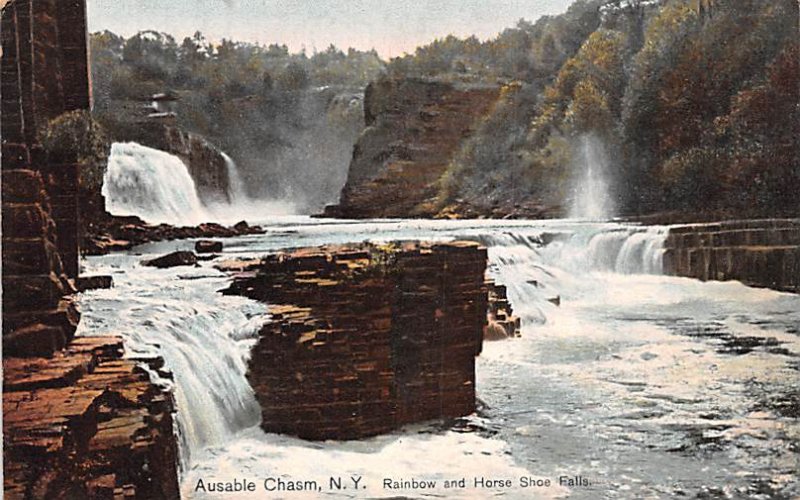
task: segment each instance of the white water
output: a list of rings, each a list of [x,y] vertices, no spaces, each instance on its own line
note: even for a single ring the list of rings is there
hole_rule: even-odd
[[[109,212],[116,215],[137,215],[149,222],[177,224],[197,224],[210,220],[210,216],[198,197],[194,182],[182,161],[173,155],[134,143],[113,143],[102,189],[102,193],[106,200],[106,207]]]
[[[575,188],[573,203],[569,214],[571,218],[600,221],[611,219],[614,215],[615,206],[611,195],[609,178],[608,161],[602,142],[597,138],[588,134],[580,137],[580,154],[581,174]]]
[[[148,245],[137,250],[143,255],[123,254],[92,258],[88,264],[93,271],[115,274],[115,289],[84,293],[81,333],[122,334],[132,355],[159,354],[174,373],[184,464],[182,487],[185,498],[216,498],[193,492],[198,480],[263,479],[268,476],[326,481],[328,476],[364,475],[365,492],[324,492],[331,497],[421,496],[423,492],[383,490],[383,477],[437,479],[480,476],[516,479],[523,475],[555,479],[562,474],[581,474],[597,482],[587,489],[442,490],[425,493],[461,499],[499,495],[511,498],[638,498],[704,494],[745,498],[767,486],[789,498],[800,493],[791,482],[798,458],[789,445],[800,437],[796,422],[780,416],[769,399],[791,391],[796,379],[800,297],[744,287],[737,283],[705,283],[659,275],[658,259],[666,230],[611,224],[583,224],[567,221],[395,221],[358,223],[290,218],[272,223],[267,234],[226,240],[225,256],[255,256],[279,248],[366,240],[425,239],[429,240],[474,239],[488,245],[492,276],[507,286],[515,310],[523,319],[523,339],[486,345],[477,365],[478,396],[487,406],[481,416],[468,419],[486,432],[467,434],[420,425],[364,441],[315,443],[264,433],[256,426],[258,412],[245,375],[247,353],[265,308],[257,303],[213,293],[228,281],[205,262],[202,268],[151,269],[138,266],[139,260],[177,248],[191,248],[193,241]],[[753,351],[739,355],[728,351],[737,339],[749,339]],[[561,298],[560,308],[547,300],[556,296]],[[287,498],[309,498],[300,493]]]
[[[149,223],[165,223],[178,226],[197,225],[206,222],[233,224],[242,220],[264,220],[273,215],[286,215],[294,212],[293,203],[279,200],[254,200],[248,196],[246,186],[234,161],[223,153],[229,182],[227,203],[216,200],[200,200],[195,184],[186,166],[177,156],[134,143],[114,143],[112,147],[108,168],[104,178],[102,193],[106,199],[106,210],[115,215],[126,216],[135,215]]]

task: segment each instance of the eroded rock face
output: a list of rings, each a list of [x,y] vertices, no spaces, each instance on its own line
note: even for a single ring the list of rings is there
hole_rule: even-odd
[[[173,499],[179,497],[177,474],[177,450],[172,417],[174,406],[172,396],[167,390],[152,383],[146,371],[130,360],[122,359],[122,340],[114,337],[80,337],[50,358],[8,358],[3,360],[4,382],[3,405],[4,461],[4,498],[156,498]],[[155,370],[158,366],[157,360],[153,360]]]
[[[463,141],[472,135],[483,117],[487,115],[500,96],[500,88],[496,86],[469,86],[415,79],[385,80],[370,83],[365,92],[365,117],[367,127],[356,144],[346,183],[339,204],[326,209],[326,216],[350,218],[413,217],[434,216],[438,210],[435,204],[441,178]]]
[[[68,110],[89,109],[91,100],[86,47],[85,0],[11,0],[2,2],[2,183],[3,415],[4,499],[178,498],[176,442],[172,422],[173,403],[170,393],[152,384],[146,372],[135,361],[123,360],[120,338],[74,338],[80,315],[70,296],[76,292],[74,280],[78,279],[79,232],[78,191],[79,165],[54,163],[44,152],[37,136],[40,127]]]
[[[771,288],[776,290],[800,293],[800,220],[749,220],[690,225],[671,228],[665,245],[664,266],[666,274],[694,278],[705,281],[710,280],[724,281],[737,280],[751,286]]]
[[[269,303],[272,321],[262,328],[249,364],[248,376],[262,408],[262,426],[266,431],[293,434],[308,439],[354,439],[386,432],[408,423],[467,415],[475,411],[475,357],[480,353],[487,317],[486,250],[474,243],[408,244],[379,247],[368,245],[301,250],[270,256],[261,261],[227,264],[220,267],[236,275],[232,287],[224,293],[243,295]]]
[[[3,244],[2,258],[3,262],[3,356],[46,356],[63,347],[72,339],[80,316],[73,303],[66,296],[76,291],[66,274],[56,242],[58,237],[55,223],[51,215],[51,206],[41,174],[37,171],[27,169],[3,170],[2,178],[3,222],[2,234]]]

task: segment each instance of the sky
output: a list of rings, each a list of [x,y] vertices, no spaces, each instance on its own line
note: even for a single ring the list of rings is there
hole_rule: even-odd
[[[305,48],[309,54],[316,50],[322,51],[332,43],[343,50],[351,47],[362,50],[376,49],[383,58],[399,56],[433,40],[451,34],[463,37],[474,34],[481,40],[492,37],[505,28],[514,26],[521,17],[533,22],[542,15],[563,13],[574,0],[88,0],[89,31],[109,30],[127,37],[141,30],[152,29],[169,33],[179,40],[199,30],[210,40],[218,41],[223,38],[267,44],[276,43],[285,44],[294,52]]]

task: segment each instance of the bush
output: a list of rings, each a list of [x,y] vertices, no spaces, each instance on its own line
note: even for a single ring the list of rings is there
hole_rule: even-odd
[[[110,149],[110,143],[102,126],[91,116],[90,112],[83,110],[78,110],[65,113],[48,122],[39,132],[39,140],[47,153],[49,161],[55,163],[77,163],[81,165],[79,182],[82,189],[99,193],[102,186]]]

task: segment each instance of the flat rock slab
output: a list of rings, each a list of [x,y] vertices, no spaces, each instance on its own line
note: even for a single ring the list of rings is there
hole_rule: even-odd
[[[4,489],[6,498],[28,498],[31,492],[37,492],[33,497],[50,498],[69,490],[81,498],[111,498],[115,490],[128,490],[134,498],[178,498],[177,467],[177,445],[172,418],[174,407],[171,393],[151,382],[148,374],[136,361],[123,359],[122,338],[110,337],[78,337],[65,349],[48,358],[8,358],[3,361],[4,383],[3,403],[4,463]]]

